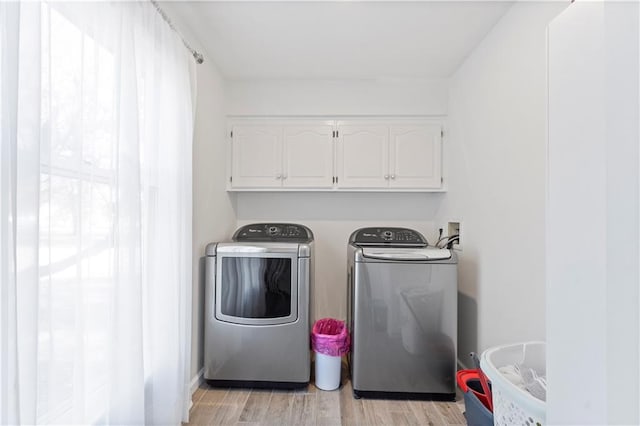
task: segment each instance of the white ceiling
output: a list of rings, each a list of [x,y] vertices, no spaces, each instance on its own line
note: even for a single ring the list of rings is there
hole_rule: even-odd
[[[205,48],[205,60],[212,60],[227,79],[383,79],[448,78],[509,8],[513,2],[505,1],[426,1],[420,2],[390,1],[279,2],[213,1],[182,1],[165,4],[167,12],[181,21]]]

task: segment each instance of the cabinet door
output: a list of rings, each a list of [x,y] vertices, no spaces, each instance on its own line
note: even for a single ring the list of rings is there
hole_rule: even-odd
[[[390,126],[390,184],[390,188],[439,188],[441,184],[441,126],[436,124],[427,124],[423,125]]]
[[[387,126],[367,125],[363,126],[355,125],[339,125],[338,130],[337,166],[338,188],[386,188],[388,184],[388,152],[389,134]]]
[[[283,187],[302,188],[331,188],[333,184],[333,127],[329,125],[323,126],[288,126],[284,128],[283,146],[284,150]]]
[[[232,150],[231,187],[236,188],[246,188],[250,187],[261,188],[281,187],[282,183],[282,126],[235,126],[233,130],[232,143]]]

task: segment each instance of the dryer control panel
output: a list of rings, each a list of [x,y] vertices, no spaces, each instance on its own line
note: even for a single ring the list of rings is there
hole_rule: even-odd
[[[261,223],[246,225],[238,229],[233,236],[233,241],[240,242],[295,242],[309,242],[313,240],[313,235],[309,228],[305,226],[297,224],[281,223]]]
[[[372,227],[370,228],[363,228],[354,232],[351,237],[351,243],[362,246],[391,246],[414,247],[425,247],[429,244],[422,234],[412,229],[391,227]]]

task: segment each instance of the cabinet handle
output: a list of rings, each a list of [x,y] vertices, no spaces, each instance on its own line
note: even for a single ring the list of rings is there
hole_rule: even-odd
[[[282,177],[282,175],[281,174],[277,174],[276,177],[276,179],[281,179]]]
[[[391,175],[391,179],[395,180],[396,178],[396,176],[395,175]]]
[[[288,176],[285,174],[282,176],[282,179],[287,179]]]
[[[389,175],[384,175],[384,179],[387,180],[389,179]]]

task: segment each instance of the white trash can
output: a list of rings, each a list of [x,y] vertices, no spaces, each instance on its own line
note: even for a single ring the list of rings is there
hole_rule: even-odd
[[[336,356],[326,355],[315,351],[315,384],[319,389],[328,391],[337,389],[339,387],[341,378],[342,356]]]
[[[324,318],[315,322],[312,328],[311,339],[311,346],[315,353],[315,384],[318,389],[330,391],[338,389],[340,385],[342,361],[342,356],[348,352],[350,347],[350,335],[344,322],[336,319],[328,318]]]

